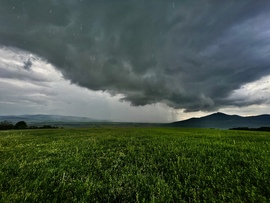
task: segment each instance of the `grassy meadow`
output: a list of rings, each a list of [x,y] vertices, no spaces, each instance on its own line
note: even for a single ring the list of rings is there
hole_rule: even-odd
[[[264,132],[237,131],[206,129],[162,128],[154,127],[145,128],[125,127],[98,127],[86,129],[68,129],[0,131],[0,202],[151,202],[270,202],[270,133]]]

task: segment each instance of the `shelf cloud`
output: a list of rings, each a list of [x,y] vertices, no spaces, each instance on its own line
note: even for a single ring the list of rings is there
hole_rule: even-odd
[[[122,100],[130,102],[133,106],[140,106],[162,102],[175,109],[183,109],[187,112],[198,111],[211,111],[228,106],[244,106],[263,103],[266,98],[246,101],[233,96],[236,90],[247,84],[258,80],[265,76],[270,75],[270,4],[268,0],[256,1],[252,0],[228,1],[205,0],[201,1],[189,1],[181,0],[163,1],[121,0],[117,1],[105,0],[97,1],[75,0],[59,1],[61,0],[31,1],[11,0],[13,1],[0,1],[0,46],[17,48],[37,55],[55,66],[62,73],[65,78],[78,85],[96,91],[100,90],[108,92],[113,95],[118,94],[124,95]],[[30,57],[22,65],[23,70],[31,71],[32,63]],[[4,77],[9,77],[7,70]]]

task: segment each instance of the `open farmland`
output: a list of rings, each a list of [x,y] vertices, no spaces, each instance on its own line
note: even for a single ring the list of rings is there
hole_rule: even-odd
[[[264,132],[253,132],[206,129],[162,128],[101,127],[86,129],[68,129],[5,131],[0,131],[0,202],[270,202],[270,133]]]

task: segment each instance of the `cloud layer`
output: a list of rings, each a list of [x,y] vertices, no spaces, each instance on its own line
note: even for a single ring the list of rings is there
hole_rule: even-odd
[[[216,1],[212,0],[196,1],[175,0],[169,1],[143,1],[127,0],[112,1],[106,0],[98,1],[68,0],[28,1],[15,0],[0,2],[0,45],[15,47],[38,55],[54,65],[63,73],[64,77],[81,86],[94,90],[106,91],[113,95],[119,93],[124,95],[122,99],[136,106],[162,102],[174,108],[184,109],[188,111],[211,111],[228,106],[245,106],[263,102],[263,100],[256,100],[242,101],[232,96],[237,89],[246,84],[257,80],[270,74],[270,12],[270,2],[266,0],[258,1],[251,0],[235,1]],[[32,62],[27,58],[22,66],[26,72],[31,70]],[[1,73],[1,77],[10,77],[9,72]]]
[[[127,102],[119,102],[120,95],[113,97],[106,92],[98,91],[91,91],[86,88],[82,88],[76,85],[70,83],[70,81],[64,79],[62,74],[58,71],[50,64],[35,55],[14,48],[0,47],[0,114],[4,115],[42,114],[50,114],[82,116],[103,120],[132,122],[168,122],[175,121],[178,116],[177,112],[163,104],[151,105],[147,105],[143,107],[131,107]],[[24,65],[27,61],[31,61],[32,66],[25,70]]]

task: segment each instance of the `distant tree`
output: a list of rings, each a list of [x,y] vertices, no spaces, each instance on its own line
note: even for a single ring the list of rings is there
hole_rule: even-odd
[[[27,127],[27,125],[25,121],[20,121],[16,123],[14,127],[16,129],[26,129]]]
[[[270,127],[259,127],[261,128],[257,128],[257,131],[270,131]]]
[[[242,127],[238,127],[236,128],[232,128],[229,130],[238,130],[253,131],[265,131],[270,132],[270,127],[266,127],[254,128]]]
[[[48,125],[42,125],[44,126],[40,127],[40,129],[56,129],[59,128],[54,126]]]
[[[13,129],[14,128],[14,124],[13,126],[12,122],[5,120],[3,121],[1,121],[0,124],[0,130],[6,130]]]

